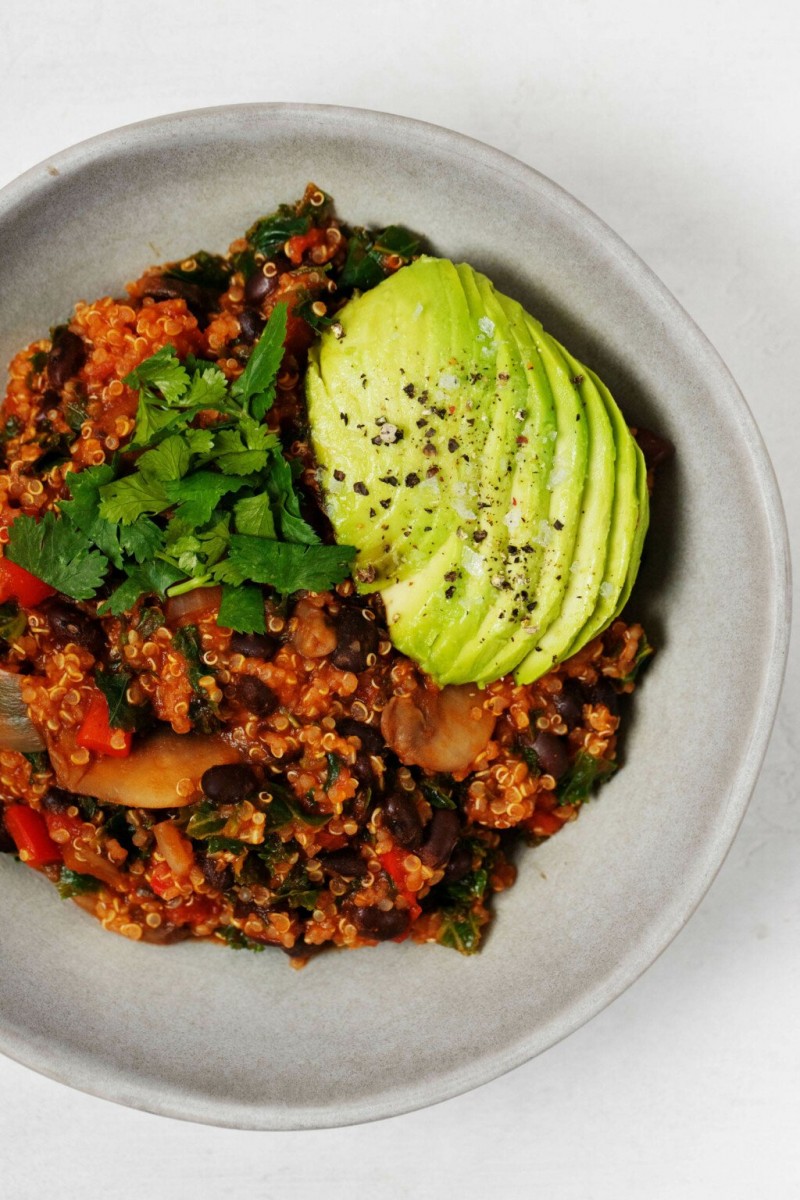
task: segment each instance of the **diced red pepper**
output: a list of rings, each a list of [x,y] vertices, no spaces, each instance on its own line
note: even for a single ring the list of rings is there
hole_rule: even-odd
[[[326,243],[325,230],[318,228],[312,228],[307,233],[294,236],[288,239],[285,248],[287,256],[294,265],[301,265],[305,250]]]
[[[411,923],[419,916],[422,910],[417,901],[416,893],[408,889],[406,879],[406,874],[403,864],[406,853],[394,846],[391,850],[379,856],[382,866],[387,872],[393,881],[399,893],[408,903]],[[405,933],[392,940],[401,941],[407,937],[409,933]]]
[[[172,898],[180,892],[176,879],[167,863],[162,861],[156,865],[149,877],[149,885],[156,894],[163,898]]]
[[[70,843],[74,841],[83,831],[84,822],[79,816],[72,816],[65,812],[47,812],[44,817],[49,834],[55,841],[55,835],[62,832],[66,832]],[[63,845],[67,843],[59,842]]]
[[[42,814],[24,805],[12,805],[5,810],[4,819],[6,828],[18,849],[21,858],[27,865],[38,868],[48,864],[60,862],[62,858],[61,848],[51,839]]]
[[[102,692],[96,691],[92,697],[87,711],[76,738],[78,745],[99,754],[122,758],[130,755],[132,742],[132,733],[111,726],[107,700]]]
[[[15,598],[25,608],[34,607],[39,604],[45,599],[55,594],[55,590],[32,574],[6,558],[2,558],[0,562],[0,602],[4,602],[11,598]]]
[[[219,907],[206,897],[194,896],[183,903],[167,910],[167,919],[175,925],[198,925],[204,923],[217,914]]]

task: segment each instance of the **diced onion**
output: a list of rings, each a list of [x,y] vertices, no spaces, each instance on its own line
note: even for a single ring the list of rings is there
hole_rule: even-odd
[[[208,587],[196,588],[188,592],[168,598],[165,608],[165,617],[168,625],[174,627],[186,624],[207,612],[218,611],[221,601],[221,587]]]
[[[194,856],[191,844],[172,821],[163,821],[152,827],[158,849],[163,856],[173,874],[179,877],[186,877],[194,863]]]
[[[25,753],[40,751],[44,748],[44,744],[29,715],[27,706],[22,698],[22,687],[24,677],[4,670],[0,670],[0,750],[11,750]]]

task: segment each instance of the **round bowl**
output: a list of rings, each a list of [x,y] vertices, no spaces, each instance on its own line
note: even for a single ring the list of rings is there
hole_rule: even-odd
[[[423,233],[437,252],[472,263],[520,301],[611,385],[630,422],[654,428],[676,442],[677,458],[658,481],[646,559],[632,605],[660,649],[637,694],[624,744],[625,769],[551,842],[519,855],[519,883],[496,901],[496,923],[480,955],[468,959],[440,947],[390,944],[353,954],[328,954],[296,973],[281,955],[232,954],[211,945],[146,946],[112,936],[7,856],[0,856],[0,1050],[50,1077],[121,1103],[180,1118],[245,1128],[310,1128],[365,1121],[431,1104],[483,1083],[534,1056],[588,1020],[634,981],[684,925],[711,882],[737,830],[763,757],[779,696],[788,635],[789,575],[785,527],[773,472],[754,421],[726,368],[698,328],[637,256],[595,216],[544,176],[497,151],[442,128],[364,110],[279,104],[220,108],[169,116],[109,133],[61,153],[0,192],[0,360],[65,317],[77,299],[117,293],[149,263],[182,257],[201,246],[220,251],[259,215],[300,194],[310,178],[335,197],[340,215],[357,224],[401,222]]]

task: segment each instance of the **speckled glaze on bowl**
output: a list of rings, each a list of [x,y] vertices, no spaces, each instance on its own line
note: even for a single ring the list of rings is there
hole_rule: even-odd
[[[630,421],[652,426],[675,440],[678,459],[659,482],[645,564],[634,601],[661,650],[646,677],[625,742],[625,767],[594,804],[550,843],[522,856],[519,883],[497,901],[497,922],[482,954],[468,960],[442,948],[401,945],[325,956],[297,974],[280,954],[234,954],[212,946],[149,947],[112,936],[7,856],[0,856],[0,1050],[50,1077],[121,1103],[176,1117],[243,1128],[311,1128],[371,1120],[430,1104],[483,1083],[542,1051],[589,1019],[633,982],[684,925],[717,871],[739,825],[766,747],[779,695],[788,636],[789,574],[785,528],[775,479],[758,431],[736,385],[704,336],[649,270],[602,222],[549,180],[499,152],[443,129],[383,114],[329,107],[257,104],[173,115],[103,135],[53,157],[0,192],[0,357],[3,367],[17,348],[66,316],[76,299],[116,293],[148,263],[184,256],[201,246],[221,250],[260,213],[298,195],[309,178],[334,195],[340,214],[357,223],[402,222],[425,233],[437,252],[473,263],[524,304],[612,386]]]

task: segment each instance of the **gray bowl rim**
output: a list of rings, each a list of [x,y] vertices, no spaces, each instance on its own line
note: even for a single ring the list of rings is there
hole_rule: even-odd
[[[184,110],[121,126],[80,142],[42,160],[0,190],[0,223],[57,176],[80,170],[87,163],[112,156],[127,139],[146,141],[149,131],[158,137],[185,124],[238,113],[303,117],[363,129],[365,136],[375,128],[402,133],[408,145],[419,139],[457,152],[466,160],[480,159],[485,167],[556,201],[571,224],[582,229],[582,237],[603,245],[629,273],[634,288],[645,291],[660,304],[665,322],[678,329],[707,367],[707,378],[723,393],[761,489],[774,569],[774,638],[763,679],[767,700],[756,712],[727,807],[701,859],[650,937],[640,941],[590,993],[581,995],[545,1032],[538,1031],[442,1075],[433,1087],[389,1089],[364,1101],[314,1108],[289,1109],[268,1104],[243,1106],[234,1100],[222,1104],[187,1095],[179,1102],[134,1079],[98,1069],[98,1080],[77,1085],[70,1078],[70,1060],[63,1047],[59,1064],[55,1066],[49,1048],[0,1028],[0,1053],[46,1077],[97,1097],[162,1116],[232,1128],[256,1130],[294,1130],[338,1127],[396,1116],[455,1097],[503,1075],[569,1036],[627,990],[672,942],[691,917],[719,872],[740,826],[763,763],[780,700],[789,646],[792,593],[790,553],[785,514],[774,468],[753,414],[722,358],[691,317],[644,261],[595,213],[542,173],[508,154],[461,133],[428,122],[374,110],[335,105],[282,102],[258,102]]]

